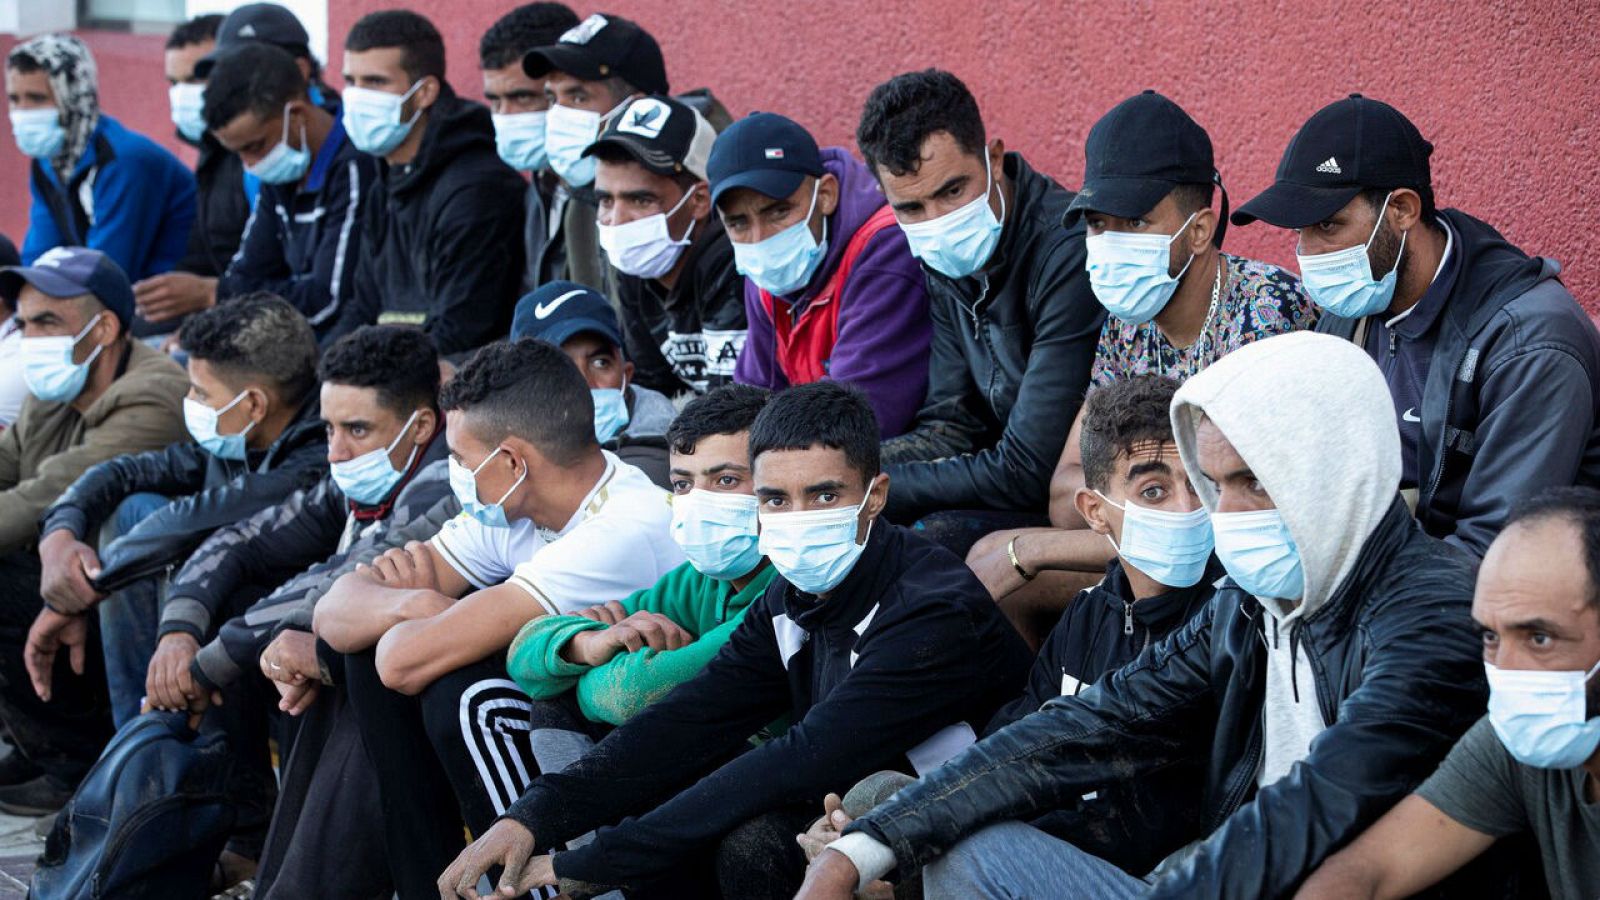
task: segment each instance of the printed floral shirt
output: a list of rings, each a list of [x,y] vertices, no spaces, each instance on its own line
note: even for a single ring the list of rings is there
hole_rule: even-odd
[[[1276,266],[1223,253],[1227,280],[1218,299],[1217,307],[1192,345],[1182,348],[1173,347],[1153,321],[1136,326],[1108,315],[1100,336],[1091,375],[1092,385],[1100,386],[1121,378],[1150,373],[1161,374],[1183,381],[1226,354],[1250,342],[1282,333],[1313,328],[1318,311],[1295,275]]]

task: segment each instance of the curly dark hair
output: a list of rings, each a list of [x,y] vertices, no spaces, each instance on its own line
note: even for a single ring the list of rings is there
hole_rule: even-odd
[[[1160,375],[1140,375],[1116,381],[1091,390],[1085,399],[1080,444],[1085,483],[1092,489],[1105,491],[1115,468],[1117,454],[1127,454],[1138,444],[1149,441],[1170,443],[1174,441],[1169,412],[1171,401],[1180,383]]]
[[[379,48],[398,48],[402,50],[401,66],[413,83],[428,75],[444,81],[446,68],[445,47],[440,33],[430,20],[415,12],[403,9],[388,9],[369,13],[356,22],[346,38],[345,47],[346,52],[362,52]]]
[[[480,348],[441,389],[440,405],[445,411],[458,410],[468,415],[471,432],[485,443],[497,443],[511,434],[532,444],[554,465],[571,467],[583,459],[584,455],[597,447],[592,396],[584,376],[560,348],[545,341],[526,339],[513,342],[499,341]]]
[[[237,387],[259,378],[268,382],[278,399],[287,404],[298,404],[316,387],[317,343],[312,329],[300,312],[283,299],[269,292],[255,292],[237,296],[188,318],[181,327],[178,341],[191,358],[201,360],[212,366],[230,387]]]
[[[223,128],[243,113],[250,112],[266,122],[279,115],[290,100],[307,97],[307,82],[294,58],[286,51],[275,45],[252,41],[238,45],[221,54],[209,71],[204,97],[202,114],[207,128],[213,130]]]
[[[729,384],[708,393],[688,403],[668,427],[666,437],[672,452],[691,455],[700,439],[714,435],[731,435],[749,430],[772,396],[769,390],[751,385]]]
[[[578,24],[578,17],[567,5],[557,2],[534,2],[517,7],[491,25],[481,38],[479,45],[480,66],[484,69],[499,69],[520,61],[527,52],[533,49],[555,44],[563,33]]]
[[[843,452],[848,462],[867,483],[880,472],[880,447],[879,426],[870,403],[861,391],[841,382],[826,380],[792,387],[775,394],[756,418],[750,429],[750,454],[752,462],[763,453],[776,450],[804,450],[818,445]]]
[[[207,41],[214,41],[225,16],[216,13],[197,16],[176,26],[167,39],[164,50],[172,50],[203,43]]]
[[[437,409],[440,377],[435,344],[425,332],[412,327],[381,325],[362,326],[339,339],[324,352],[318,369],[321,382],[364,388],[375,388],[381,405],[401,417],[409,416],[415,409]]]
[[[874,89],[865,103],[856,135],[858,145],[869,167],[881,178],[880,169],[898,177],[916,171],[920,165],[922,145],[930,135],[941,131],[950,134],[962,150],[981,157],[987,145],[986,131],[975,99],[962,81],[950,72],[931,69],[898,75]]]

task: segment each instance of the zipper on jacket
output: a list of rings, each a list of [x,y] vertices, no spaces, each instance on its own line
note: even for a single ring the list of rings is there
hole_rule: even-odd
[[[1133,606],[1131,602],[1124,600],[1124,634],[1131,637],[1134,633],[1134,629]]]
[[[1455,390],[1454,385],[1465,367],[1469,355],[1474,352],[1469,340],[1469,348],[1456,367],[1446,394],[1440,441],[1447,442],[1449,438],[1451,407]],[[1418,516],[1420,521],[1422,503],[1431,501],[1436,492],[1442,476],[1446,455],[1449,449],[1447,443],[1439,448],[1437,461],[1433,468],[1433,472],[1426,493],[1419,493],[1418,502]]]

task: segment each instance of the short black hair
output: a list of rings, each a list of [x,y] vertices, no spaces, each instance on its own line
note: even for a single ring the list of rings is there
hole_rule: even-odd
[[[317,344],[315,334],[303,315],[282,298],[267,292],[255,292],[235,297],[188,318],[180,328],[179,343],[191,358],[201,360],[219,370],[219,375],[234,381],[264,379],[272,385],[279,399],[292,405],[301,402],[316,385]]]
[[[1600,491],[1590,487],[1569,486],[1546,489],[1514,506],[1506,522],[1504,530],[1508,530],[1514,525],[1553,520],[1564,521],[1574,526],[1578,532],[1584,555],[1584,560],[1590,590],[1588,600],[1591,606],[1600,611]]]
[[[598,446],[594,428],[594,408],[589,386],[582,373],[558,347],[542,340],[526,339],[512,342],[502,341],[487,345],[478,350],[443,387],[439,403],[445,411],[458,410],[474,417],[474,435],[491,444],[513,435],[531,443],[556,466],[571,466],[581,461],[585,454]]]
[[[430,75],[444,82],[446,67],[445,46],[438,30],[428,19],[410,10],[392,9],[369,13],[356,22],[346,38],[345,47],[346,52],[361,52],[381,48],[398,48],[402,50],[401,64],[412,84]]]
[[[922,71],[901,74],[876,87],[866,101],[857,130],[857,143],[869,167],[878,175],[880,169],[897,176],[915,172],[920,166],[922,146],[929,136],[940,131],[950,134],[964,151],[981,157],[987,146],[986,131],[975,99],[962,81],[950,72],[930,68]]]
[[[1103,491],[1109,486],[1117,455],[1130,453],[1135,446],[1145,442],[1173,443],[1174,439],[1169,412],[1172,399],[1179,386],[1178,381],[1159,375],[1139,375],[1115,381],[1091,390],[1085,398],[1080,437],[1080,448],[1085,484],[1091,489]]]
[[[167,39],[164,50],[173,50],[215,40],[221,24],[226,16],[222,14],[205,14],[193,18],[176,26]]]
[[[1169,194],[1172,198],[1180,214],[1187,216],[1210,208],[1214,197],[1215,187],[1213,182],[1178,183]]]
[[[692,454],[701,438],[716,435],[730,435],[748,431],[771,398],[771,392],[763,388],[741,384],[729,384],[711,391],[687,404],[668,427],[666,438],[673,453]]]
[[[436,346],[426,333],[417,328],[388,325],[370,325],[361,327],[339,339],[324,352],[319,367],[319,376],[322,383],[376,389],[380,404],[403,418],[422,408],[437,410],[440,379]]]
[[[750,453],[752,461],[767,451],[804,450],[818,445],[842,451],[849,465],[859,472],[864,482],[868,482],[880,472],[880,446],[879,427],[872,406],[860,390],[840,382],[826,380],[790,387],[776,394],[756,418],[750,429]]]
[[[280,114],[287,102],[307,96],[307,82],[294,58],[284,49],[268,43],[249,41],[230,49],[219,56],[209,73],[204,94],[202,115],[208,130],[222,129],[242,114],[249,112],[266,121]]]
[[[557,43],[561,35],[579,23],[578,17],[567,5],[557,2],[534,2],[517,7],[495,22],[483,35],[478,46],[481,69],[500,69],[520,61],[529,50]]]
[[[651,175],[661,175],[645,166],[636,157],[626,150],[614,144],[599,144],[589,155],[600,161],[610,164],[626,164],[630,163],[638,165]],[[686,169],[663,177],[669,178],[685,193],[706,180]]]
[[[1421,222],[1425,227],[1438,230],[1436,205],[1432,185],[1419,188],[1408,186],[1402,186],[1418,192],[1422,205],[1420,217]],[[1385,201],[1395,188],[1379,187],[1363,189],[1360,195],[1377,216],[1384,207]]]

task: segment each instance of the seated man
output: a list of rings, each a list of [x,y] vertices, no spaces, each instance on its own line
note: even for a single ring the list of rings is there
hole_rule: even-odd
[[[379,781],[386,841],[395,885],[403,897],[425,897],[460,843],[462,819],[474,833],[482,833],[524,787],[532,758],[525,741],[529,699],[506,676],[503,653],[525,623],[542,615],[570,613],[621,598],[652,584],[684,559],[669,535],[670,509],[663,490],[596,443],[589,387],[562,351],[543,341],[523,340],[483,348],[446,384],[442,396],[452,460],[451,485],[464,510],[427,543],[413,543],[339,579],[315,609],[314,631],[342,658],[342,679]]]
[[[547,162],[560,181],[558,191],[562,193],[560,231],[564,245],[565,269],[558,277],[611,293],[609,266],[598,242],[598,207],[593,188],[598,163],[583,152],[598,139],[607,124],[630,100],[647,94],[666,95],[670,89],[662,53],[656,40],[635,22],[615,15],[596,13],[564,32],[555,43],[529,51],[521,61],[526,75],[543,83],[548,107],[545,136]]]
[[[760,520],[760,546],[779,573],[719,653],[701,673],[611,733],[590,753],[559,774],[546,773],[437,881],[441,896],[466,895],[491,866],[505,866],[500,889],[509,897],[562,878],[659,890],[663,879],[685,896],[790,897],[799,884],[805,860],[793,836],[811,819],[810,801],[886,766],[930,770],[974,739],[976,729],[1020,689],[1027,664],[1026,650],[960,560],[902,527],[877,527],[891,485],[878,466],[878,427],[866,398],[846,385],[825,381],[789,389],[773,398],[751,427],[750,452]],[[782,735],[747,751],[749,735],[786,712],[794,724]],[[581,848],[534,857],[596,827],[614,823]]]
[[[134,313],[133,291],[123,271],[104,253],[81,248],[58,248],[42,254],[34,266],[0,268],[0,297],[18,330],[12,361],[29,390],[16,420],[0,431],[0,583],[7,598],[0,611],[0,716],[12,736],[14,750],[0,766],[0,809],[16,816],[48,812],[55,797],[74,788],[109,732],[100,653],[83,653],[91,637],[86,619],[76,619],[67,640],[75,649],[53,672],[57,679],[55,693],[45,690],[43,703],[30,688],[21,652],[30,626],[41,612],[40,557],[35,550],[40,516],[87,468],[123,453],[153,450],[183,437],[180,412],[186,380],[181,369],[158,352],[127,336]]]
[[[480,105],[457,97],[447,80],[444,42],[433,24],[415,12],[395,9],[370,13],[356,22],[345,41],[342,122],[354,149],[378,158],[378,175],[361,220],[361,248],[351,301],[342,308],[328,341],[364,324],[411,324],[428,331],[442,356],[459,357],[504,335],[522,283],[523,180],[497,157],[490,113]]]
[[[189,355],[190,396],[184,400],[184,417],[192,439],[155,451],[121,456],[87,470],[45,514],[40,547],[46,608],[35,623],[29,642],[46,646],[97,605],[114,717],[119,725],[138,713],[157,636],[162,571],[182,563],[213,530],[235,523],[318,481],[326,472],[326,436],[317,409],[314,335],[302,316],[280,298],[264,295],[243,298],[190,317],[179,333]],[[99,555],[90,543],[109,520],[118,536],[102,542]],[[85,745],[76,751],[90,762],[99,748]]]
[[[1182,381],[1227,353],[1259,337],[1312,327],[1317,312],[1293,275],[1275,266],[1221,252],[1228,210],[1225,190],[1220,214],[1211,209],[1214,186],[1220,185],[1209,136],[1182,108],[1160,95],[1148,90],[1118,104],[1094,125],[1085,144],[1085,181],[1066,212],[1070,223],[1082,218],[1086,226],[1086,266],[1095,296],[1109,313],[1101,332],[1091,382],[1097,386],[1149,371]],[[1084,479],[1077,439],[1081,410],[1050,483],[1050,528],[1000,531],[984,537],[969,554],[969,563],[1026,634],[1039,632],[1032,620],[1041,619],[1046,630],[1076,590],[1081,572],[1095,579],[1111,553],[1106,543],[1086,528],[1074,505]]]
[[[524,262],[523,291],[532,291],[544,283],[565,278],[565,243],[561,223],[566,201],[566,193],[558,190],[559,180],[549,167],[545,144],[549,102],[544,91],[544,79],[528,76],[521,61],[533,49],[555,43],[560,35],[579,23],[576,14],[563,3],[541,0],[516,7],[495,21],[482,35],[478,47],[485,99],[491,111],[498,155],[510,167],[529,176],[530,182],[525,191]]]
[[[1260,219],[1299,233],[1298,263],[1307,293],[1324,311],[1317,330],[1351,339],[1377,361],[1389,386],[1402,446],[1401,486],[1428,533],[1482,556],[1514,504],[1546,487],[1600,484],[1600,332],[1559,279],[1559,263],[1529,256],[1488,225],[1459,210],[1436,208],[1429,159],[1434,148],[1400,112],[1379,101],[1353,95],[1319,110],[1297,133],[1282,158],[1275,183],[1232,215],[1235,225]]]
[[[734,252],[720,222],[712,211],[706,165],[717,135],[702,115],[676,99],[654,95],[633,100],[584,154],[597,160],[594,193],[598,207],[598,239],[615,273],[615,286],[629,351],[642,384],[671,396],[695,395],[733,381],[735,363],[745,343],[746,322],[741,279],[734,267]]]
[[[626,358],[614,308],[599,292],[564,280],[543,285],[518,301],[511,331],[512,340],[535,339],[558,345],[584,375],[589,387],[595,415],[593,430],[603,449],[615,453],[621,461],[641,469],[655,484],[669,489],[667,431],[677,412],[669,398],[634,382],[634,364]]]
[[[794,121],[774,113],[755,113],[729,127],[717,140],[710,163],[713,202],[732,242],[734,258],[744,276],[744,309],[754,334],[738,358],[736,380],[773,389],[829,378],[853,384],[866,393],[874,408],[883,438],[904,434],[926,395],[930,330],[926,281],[872,173],[842,146],[820,150],[811,134]]]
[[[259,204],[243,234],[242,242],[215,288],[222,299],[257,291],[276,293],[297,308],[320,334],[328,332],[352,291],[363,239],[358,224],[376,174],[376,161],[349,143],[341,116],[311,102],[305,77],[288,52],[265,42],[247,42],[218,56],[209,74],[203,112],[209,132],[261,181]]]
[[[171,270],[183,256],[196,211],[194,176],[181,161],[149,138],[130,130],[100,109],[96,67],[87,47],[77,37],[49,33],[15,45],[7,55],[5,77],[13,139],[29,159],[31,204],[21,258],[29,265],[55,247],[82,246],[106,253],[133,282]],[[131,315],[133,337],[147,337],[165,329]]]
[[[933,69],[900,75],[874,89],[863,110],[856,139],[926,275],[933,332],[928,394],[908,433],[884,443],[883,459],[897,487],[888,504],[891,520],[909,523],[945,511],[921,524],[935,540],[963,557],[980,536],[1003,528],[1047,524],[1048,483],[1087,385],[1105,310],[1093,298],[1085,268],[1082,226],[1061,227],[1073,195],[988,136],[974,97],[956,76]]]
[[[763,388],[728,384],[690,402],[669,430],[673,500],[672,536],[689,560],[648,588],[579,615],[545,616],[526,624],[508,650],[507,672],[536,701],[535,712],[534,748],[541,772],[559,771],[591,742],[582,735],[601,733],[625,722],[701,670],[720,650],[774,576],[757,545],[756,506],[748,449],[750,427],[770,396]],[[539,727],[567,732],[556,745],[536,732]],[[567,756],[559,761],[552,755],[564,751]]]
[[[860,881],[920,867],[930,896],[1048,896],[1061,884],[1092,885],[1096,896],[1282,896],[1427,774],[1484,707],[1478,641],[1469,617],[1473,562],[1464,554],[1425,535],[1398,498],[1399,442],[1379,369],[1355,347],[1327,336],[1299,333],[1272,337],[1236,350],[1190,380],[1173,398],[1172,427],[1185,469],[1211,516],[1217,555],[1229,574],[1208,605],[1182,628],[1078,695],[1058,699],[998,732],[850,825],[844,836],[816,859],[801,897],[848,897]],[[1065,841],[1023,824],[1114,782],[1138,782],[1176,765],[1198,765],[1204,771],[1172,805],[1193,803],[1200,817],[1127,836],[1124,852],[1163,861],[1151,876],[1126,871],[1084,849],[1088,841],[1070,834]],[[1295,404],[1262,405],[1263,383]]]
[[[1551,489],[1517,507],[1489,548],[1479,573],[1472,614],[1483,629],[1483,652],[1490,690],[1489,713],[1465,734],[1431,777],[1346,848],[1325,862],[1302,887],[1299,898],[1404,897],[1417,894],[1480,855],[1499,839],[1530,832],[1537,841],[1550,896],[1575,900],[1600,896],[1600,677],[1600,493],[1588,488]]]

